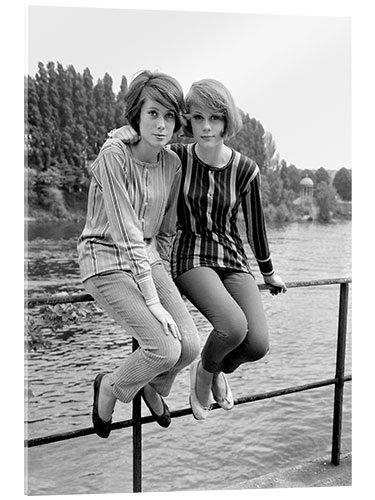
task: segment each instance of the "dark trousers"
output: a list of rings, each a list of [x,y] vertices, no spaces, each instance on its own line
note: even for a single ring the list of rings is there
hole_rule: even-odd
[[[182,294],[204,315],[213,327],[202,350],[202,365],[208,371],[214,373],[218,372],[231,373],[242,363],[254,361],[262,358],[269,349],[269,336],[263,306],[258,288],[254,278],[251,274],[230,270],[215,269],[207,267],[198,267],[185,272],[174,281]]]

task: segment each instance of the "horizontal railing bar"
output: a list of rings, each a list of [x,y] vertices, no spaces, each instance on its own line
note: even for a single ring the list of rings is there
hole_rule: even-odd
[[[30,298],[25,300],[25,306],[40,305],[53,305],[69,303],[84,302],[92,301],[95,299],[89,294],[82,293],[78,294],[74,294],[70,295],[66,294],[57,294],[53,297],[44,295],[39,297]]]
[[[25,300],[25,306],[40,305],[55,305],[59,304],[80,302],[93,301],[93,297],[89,294],[85,293],[73,294],[71,295],[63,293],[64,294],[56,294],[55,296],[45,295],[38,297],[30,298]],[[324,279],[303,281],[289,282],[286,283],[287,288],[308,287],[313,286],[332,285],[344,283],[352,283],[352,277],[348,277],[346,278],[340,278]],[[258,287],[261,290],[268,290],[273,288],[266,284],[259,284]]]
[[[234,405],[238,405],[248,403],[299,392],[322,387],[334,384],[338,382],[338,378],[333,378],[301,385],[257,394],[238,398],[234,401]],[[67,440],[94,434],[94,428],[90,427],[74,431],[25,440],[24,447],[33,447]],[[121,421],[112,424],[112,430],[117,430],[133,426],[133,419]],[[171,418],[176,418],[192,414],[191,408],[186,408],[171,412]],[[141,423],[146,424],[155,421],[155,418],[151,416],[141,417]],[[346,375],[343,380],[346,382],[352,380],[352,375]],[[220,405],[216,403],[212,405],[212,410],[221,409]]]

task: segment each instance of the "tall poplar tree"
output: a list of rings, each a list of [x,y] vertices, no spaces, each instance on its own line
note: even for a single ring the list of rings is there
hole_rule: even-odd
[[[42,170],[46,170],[51,163],[51,154],[53,143],[53,117],[49,99],[49,88],[48,75],[45,67],[43,63],[39,62],[38,65],[38,72],[36,75],[36,89],[38,96],[38,105],[42,120],[41,123],[41,144],[42,166]]]
[[[262,173],[264,172],[266,159],[264,140],[264,129],[260,122],[253,118],[250,118],[248,114],[243,114],[242,112],[243,125],[240,131],[233,138],[228,141],[228,145],[232,147],[255,161],[258,165]]]
[[[117,128],[123,126],[124,124],[125,101],[125,96],[127,92],[128,88],[128,83],[126,77],[122,76],[120,87],[120,90],[116,97],[115,106],[114,126]]]
[[[105,111],[105,116],[104,121],[107,133],[112,127],[115,122],[115,101],[116,103],[115,95],[113,89],[113,80],[111,76],[107,73],[105,73],[103,80],[104,93]]]
[[[106,105],[104,87],[103,81],[99,78],[94,88],[94,99],[96,115],[96,119],[94,133],[93,137],[94,141],[94,148],[96,154],[98,152],[106,137],[106,133],[113,127],[106,127]]]
[[[42,117],[39,108],[39,99],[36,87],[35,79],[29,76],[25,80],[25,143],[27,158],[27,166],[32,169],[42,170],[43,166],[42,141]]]
[[[85,113],[86,121],[85,126],[87,137],[87,149],[85,154],[86,160],[91,160],[98,152],[96,143],[97,141],[96,133],[97,121],[97,112],[95,99],[94,92],[94,88],[93,79],[89,69],[85,68],[83,72],[83,85],[85,93],[86,99],[85,105],[86,107]]]

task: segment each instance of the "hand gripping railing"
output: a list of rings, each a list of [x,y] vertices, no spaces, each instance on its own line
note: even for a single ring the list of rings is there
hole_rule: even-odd
[[[351,375],[345,375],[345,360],[347,329],[350,278],[337,278],[335,279],[327,279],[293,282],[286,283],[288,289],[300,287],[305,287],[329,285],[340,285],[339,308],[336,357],[336,372],[334,378],[248,396],[237,398],[233,404],[237,405],[262,400],[330,385],[335,385],[334,395],[331,461],[334,465],[340,465],[342,425],[343,403],[344,383],[353,379]],[[137,394],[132,403],[132,419],[113,423],[112,430],[133,427],[133,492],[142,492],[142,425],[155,421],[153,416],[141,417],[141,398]],[[94,434],[93,427],[25,440],[25,447],[32,447]],[[45,304],[54,305],[61,303],[68,303],[92,301],[91,294],[77,294],[51,297],[43,296],[29,299],[25,301],[26,306],[32,306]],[[190,407],[171,412],[171,419],[192,414]],[[267,285],[261,284],[258,289],[265,290],[271,288]],[[216,402],[212,407],[213,410],[220,409]],[[133,338],[133,350],[137,345]]]

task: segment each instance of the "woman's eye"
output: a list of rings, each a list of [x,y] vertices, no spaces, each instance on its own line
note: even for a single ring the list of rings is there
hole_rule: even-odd
[[[168,120],[173,120],[175,117],[174,113],[168,113],[167,112],[166,117]]]
[[[193,119],[197,121],[202,119],[202,116],[198,115],[193,115]]]

